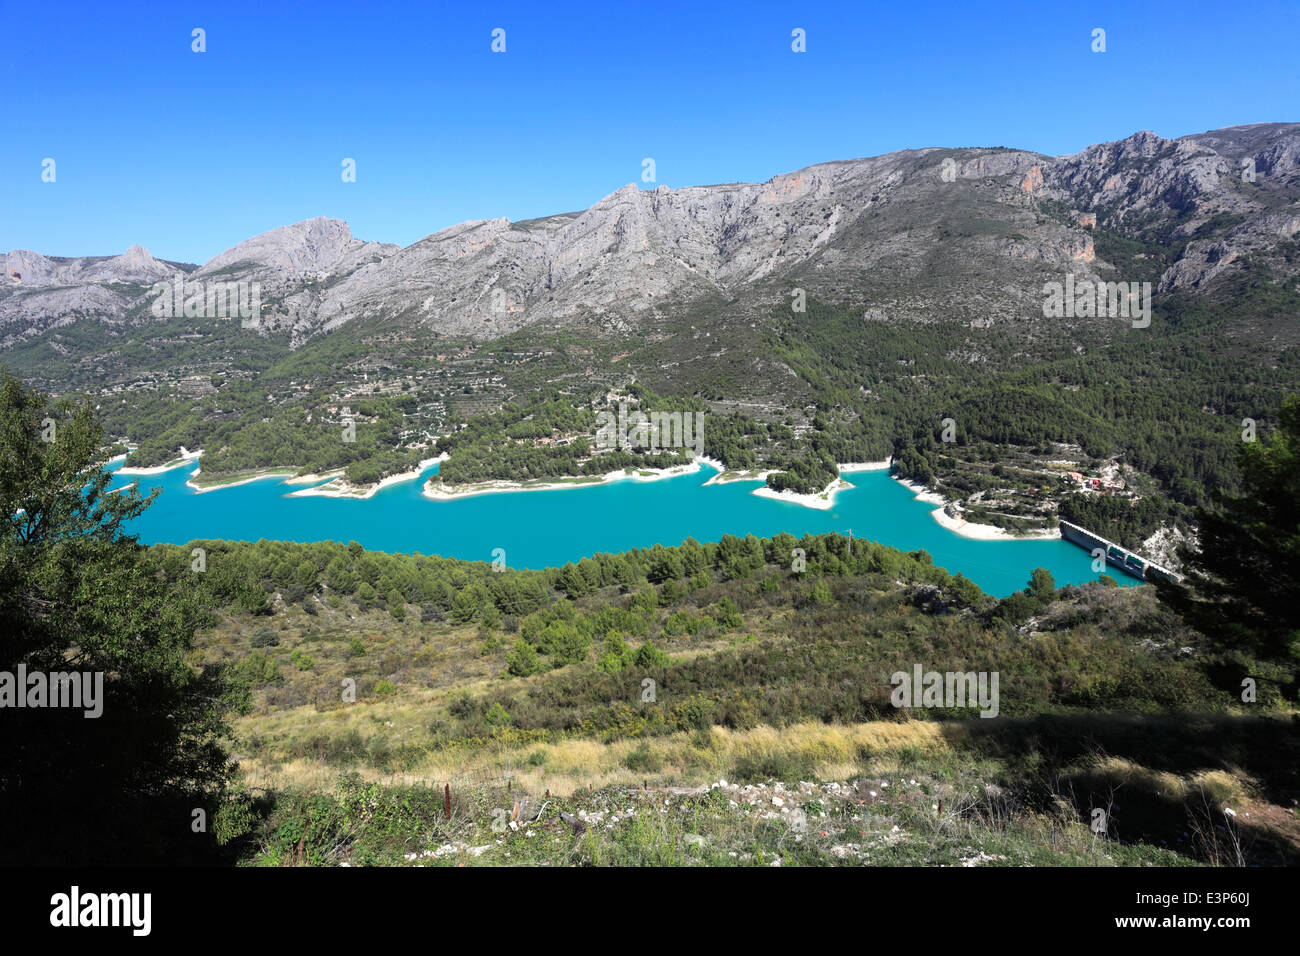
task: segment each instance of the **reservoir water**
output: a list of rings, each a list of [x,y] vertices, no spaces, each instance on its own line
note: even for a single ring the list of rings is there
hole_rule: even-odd
[[[614,553],[636,547],[679,544],[690,536],[701,542],[717,541],[724,535],[769,537],[783,531],[795,535],[840,532],[905,550],[926,549],[936,564],[969,577],[990,594],[1004,596],[1024,587],[1034,567],[1047,568],[1059,585],[1096,580],[1087,551],[1061,540],[972,540],[948,531],[931,517],[934,506],[917,500],[913,492],[882,470],[843,473],[854,487],[840,491],[828,511],[753,495],[755,480],[702,486],[717,472],[705,465],[700,471],[653,481],[626,480],[560,489],[493,493],[438,501],[421,495],[424,480],[438,469],[434,463],[417,479],[387,486],[368,499],[289,495],[306,485],[289,485],[276,476],[200,494],[186,485],[198,462],[153,475],[114,476],[114,489],[136,482],[144,493],[161,486],[163,494],[128,529],[144,543],[184,544],[194,539],[321,541],[358,542],[370,550],[417,553],[491,562],[494,549],[504,549],[507,566],[529,568],[556,566],[599,552]],[[1115,573],[1117,584],[1138,583]]]

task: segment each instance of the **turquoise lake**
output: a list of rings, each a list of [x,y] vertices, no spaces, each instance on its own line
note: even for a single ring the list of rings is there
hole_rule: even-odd
[[[926,549],[936,564],[969,577],[987,592],[1001,597],[1024,587],[1034,567],[1048,568],[1059,585],[1096,580],[1087,551],[1061,540],[983,541],[964,538],[943,528],[930,516],[935,506],[916,500],[913,492],[882,470],[843,473],[853,488],[838,492],[833,508],[823,511],[752,495],[758,482],[734,482],[702,487],[716,472],[706,465],[698,472],[652,481],[627,480],[555,490],[493,493],[443,501],[422,496],[423,481],[438,468],[432,464],[417,480],[391,485],[368,499],[288,496],[306,485],[288,485],[278,476],[199,494],[185,485],[198,463],[155,475],[114,477],[114,489],[137,481],[143,493],[160,486],[163,494],[129,529],[144,543],[184,544],[194,539],[321,541],[358,542],[368,549],[490,561],[496,548],[503,548],[507,566],[529,568],[556,566],[599,552],[614,553],[636,547],[679,544],[690,536],[701,542],[717,541],[724,535],[769,537],[782,531],[795,535],[840,532],[905,550]],[[1138,583],[1122,575],[1114,575],[1119,584]]]

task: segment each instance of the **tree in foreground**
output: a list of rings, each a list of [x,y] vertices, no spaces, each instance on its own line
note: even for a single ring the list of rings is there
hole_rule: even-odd
[[[109,494],[110,475],[103,471],[102,434],[88,401],[54,403],[4,370],[0,379],[0,718],[0,846],[8,863],[180,862],[213,859],[216,814],[229,781],[225,688],[218,673],[198,671],[186,660],[202,611],[187,589],[165,584],[144,559],[145,551],[123,526],[152,503],[135,490]],[[77,683],[92,694],[97,680],[103,684],[94,706],[50,707],[58,674],[89,675]]]
[[[1185,581],[1180,585],[1157,581],[1161,597],[1216,646],[1239,678],[1261,661],[1281,668],[1272,675],[1292,694],[1295,689],[1295,667],[1300,664],[1300,494],[1300,396],[1291,396],[1283,403],[1278,429],[1267,441],[1243,443],[1238,456],[1244,490],[1238,495],[1215,495],[1217,507],[1199,511],[1200,540],[1197,548],[1183,550]]]

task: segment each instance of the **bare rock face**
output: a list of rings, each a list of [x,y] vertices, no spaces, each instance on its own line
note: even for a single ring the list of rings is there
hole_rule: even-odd
[[[178,272],[178,267],[157,260],[143,247],[136,245],[123,254],[115,257],[92,257],[72,259],[49,258],[28,250],[14,250],[5,255],[5,270],[6,286],[32,288],[53,286],[68,287],[87,284],[105,284],[114,282],[144,284],[165,280]]]
[[[347,224],[341,221],[321,217],[274,229],[249,239],[214,257],[194,273],[195,279],[218,274],[254,274],[269,277],[278,274],[291,276],[315,272],[349,272],[370,258],[396,252],[397,246],[365,242],[354,239]]]
[[[1234,127],[1169,141],[1145,130],[1119,142],[1093,146],[1074,156],[1065,157],[1048,167],[1045,195],[1073,203],[1099,217],[1093,224],[1130,234],[1155,236],[1165,232],[1176,239],[1189,240],[1181,257],[1158,278],[1157,292],[1206,290],[1241,267],[1246,254],[1275,256],[1278,243],[1293,238],[1300,203],[1300,124],[1258,124]],[[1293,273],[1283,258],[1283,273]]]
[[[123,254],[92,265],[86,268],[81,277],[84,281],[99,283],[124,282],[143,284],[151,284],[169,279],[179,271],[177,267],[157,260],[142,246],[134,245]]]
[[[895,258],[918,262],[917,247],[941,236],[914,233],[916,202],[932,204],[942,181],[934,151],[911,151],[873,159],[822,164],[760,183],[645,190],[626,185],[582,212],[515,224],[500,220],[466,223],[435,234],[397,254],[356,271],[324,294],[317,315],[324,329],[373,316],[404,315],[449,333],[491,338],[531,323],[593,322],[610,329],[633,329],[696,297],[707,295],[736,298],[738,313],[767,309],[792,286],[806,287],[813,294],[832,295],[842,283],[859,284],[865,270],[896,274]],[[996,236],[973,243],[991,267],[1015,258],[1058,264],[1091,260],[1092,238],[1054,224],[1038,227],[1026,202],[992,177],[1020,177],[1040,160],[1032,154],[1005,151],[972,157],[961,166],[960,177],[987,181],[996,215],[1014,217],[1026,231],[1041,233],[1024,254]],[[935,300],[919,296],[903,313],[921,316]]]
[[[1272,193],[1300,190],[1294,182],[1300,127],[1273,124],[1169,141],[1147,131],[1058,160],[1019,150],[907,151],[874,158],[821,164],[758,183],[642,190],[630,183],[580,212],[517,223],[501,219],[460,223],[404,248],[350,245],[345,226],[317,220],[286,229],[283,236],[305,247],[296,259],[274,258],[290,270],[305,268],[304,256],[324,248],[335,264],[332,280],[313,293],[288,295],[270,310],[269,321],[289,322],[302,338],[354,321],[397,316],[453,335],[492,338],[531,324],[588,323],[610,330],[634,330],[703,295],[730,299],[738,315],[751,317],[768,310],[795,286],[822,298],[867,301],[896,318],[1041,314],[1040,284],[1069,270],[1083,276],[1109,266],[1098,257],[1092,233],[1099,228],[1125,231],[1148,222],[1190,239],[1217,215],[1226,227],[1188,242],[1183,259],[1157,278],[1160,289],[1204,289],[1239,266],[1242,252],[1267,248],[1294,233],[1294,214],[1241,188],[1241,160],[1249,154]],[[252,256],[245,247],[278,236],[276,231],[221,255],[199,271],[207,273]],[[1036,201],[1064,201],[1073,212],[1063,221],[1037,215]],[[941,164],[951,156],[954,176],[946,182]]]
[[[1118,214],[1126,216],[1155,209],[1177,212],[1193,206],[1200,196],[1215,192],[1223,179],[1233,173],[1229,159],[1187,140],[1165,140],[1148,131],[1142,131],[1119,142],[1093,146],[1074,156],[1064,158],[1051,166],[1047,176],[1049,189],[1082,204],[1081,208],[1094,211],[1115,207]]]
[[[14,250],[5,255],[5,286],[24,284],[28,289],[50,284],[56,273],[56,264],[49,259],[37,253],[25,250]]]
[[[893,320],[1041,318],[1040,288],[1066,271],[1087,276],[1108,270],[1093,237],[1108,232],[1177,246],[1181,257],[1158,275],[1119,276],[1120,280],[1152,279],[1159,291],[1206,292],[1241,268],[1246,257],[1262,257],[1285,277],[1297,267],[1280,249],[1300,233],[1300,124],[1258,124],[1170,140],[1145,131],[1059,159],[1013,149],[910,150],[873,158],[824,163],[755,183],[643,190],[629,183],[582,211],[515,223],[502,219],[467,222],[441,230],[405,248],[355,239],[344,222],[320,217],[271,230],[240,243],[187,274],[181,266],[156,260],[138,245],[113,258],[57,259],[22,250],[8,253],[0,293],[0,342],[84,315],[115,321],[140,314],[147,286],[185,274],[185,282],[257,282],[260,286],[263,328],[289,328],[296,343],[351,322],[384,319],[417,323],[445,334],[486,339],[536,323],[629,332],[647,327],[702,297],[728,302],[738,321],[752,322],[798,289],[827,301],[854,302]]]
[[[297,340],[301,340],[302,332],[319,327],[322,301],[328,290],[358,270],[395,254],[401,247],[355,239],[346,222],[319,217],[268,231],[243,242],[214,257],[194,272],[186,281],[198,283],[256,282],[263,307],[259,319],[262,326],[268,328],[289,327]]]
[[[1163,526],[1142,542],[1140,551],[1156,563],[1176,572],[1182,570],[1183,564],[1179,551],[1183,548],[1195,549],[1198,545],[1198,540],[1194,533],[1190,535],[1171,525]]]
[[[562,320],[581,313],[598,316],[610,312],[633,318],[668,298],[718,291],[768,275],[787,262],[800,262],[834,234],[843,211],[830,202],[830,181],[813,169],[758,185],[641,190],[630,183],[581,213],[515,224],[503,219],[466,223],[439,232],[385,260],[358,270],[325,294],[318,314],[327,329],[357,317],[381,314],[408,314],[454,334],[496,336],[537,320]],[[810,204],[821,204],[827,211],[815,221],[803,213]]]
[[[112,257],[52,258],[26,250],[14,250],[4,255],[4,276],[0,284],[0,348],[20,339],[79,318],[122,319],[137,306],[145,288],[181,273],[179,266],[157,260],[145,249],[137,244],[121,255]]]

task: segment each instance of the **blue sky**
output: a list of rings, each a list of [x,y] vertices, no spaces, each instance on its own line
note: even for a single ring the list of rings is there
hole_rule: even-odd
[[[0,246],[60,255],[113,255],[138,242],[163,259],[199,262],[260,231],[318,215],[345,219],[359,238],[408,244],[458,221],[504,216],[515,220],[580,209],[641,176],[643,157],[655,158],[658,186],[760,180],[813,163],[926,146],[1015,146],[1058,155],[1147,128],[1167,137],[1244,123],[1300,120],[1300,2],[1263,0],[1153,3],[812,3],[371,3],[4,3],[0,3],[0,78],[8,95],[0,149]],[[206,29],[207,53],[191,52],[194,27]],[[356,183],[341,182],[343,158],[356,159]],[[506,29],[506,53],[493,54],[491,31]],[[1091,32],[1106,29],[1106,53],[1091,52]],[[806,30],[807,53],[790,50],[794,28]],[[56,182],[40,181],[44,158],[56,160]]]

